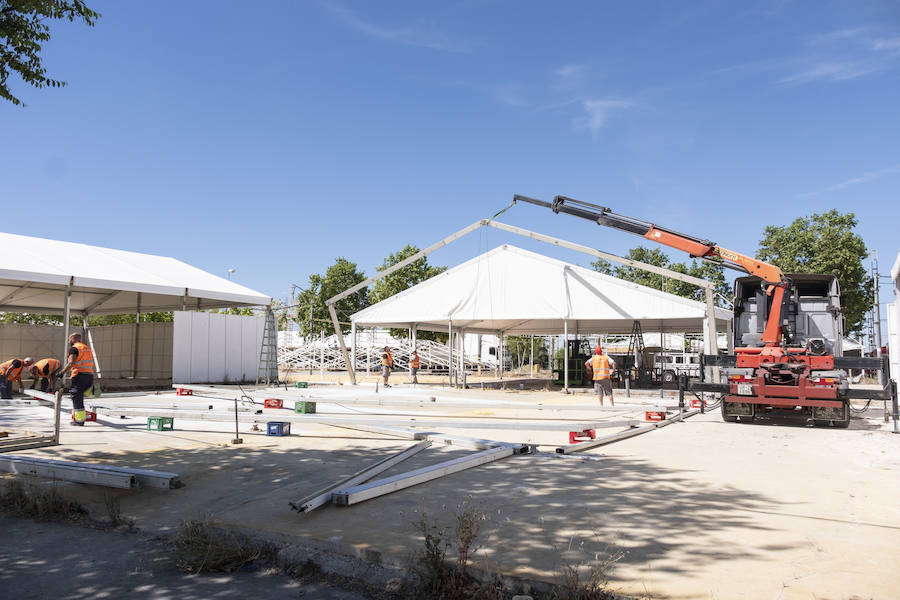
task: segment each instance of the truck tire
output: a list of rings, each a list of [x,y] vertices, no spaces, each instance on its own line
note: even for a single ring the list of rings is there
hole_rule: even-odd
[[[676,374],[670,370],[663,371],[662,380],[665,383],[673,383],[676,379]]]
[[[722,399],[721,406],[721,415],[724,422],[730,423],[734,423],[738,421],[738,417],[736,416],[727,415],[725,409],[726,403]]]

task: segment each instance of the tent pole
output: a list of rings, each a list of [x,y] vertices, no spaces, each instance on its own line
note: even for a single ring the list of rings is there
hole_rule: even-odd
[[[67,285],[64,308],[64,340],[63,361],[63,365],[66,362],[69,348],[68,344],[68,340],[70,329],[70,314],[71,296],[72,280],[71,277],[68,285]]]
[[[716,324],[715,316],[714,291],[712,285],[705,286],[706,314],[706,325],[704,333],[709,342],[705,344],[707,353],[713,355],[718,355],[718,350]],[[719,367],[708,367],[707,381],[719,382]]]
[[[564,389],[567,395],[569,391],[569,365],[568,342],[569,339],[567,318],[564,322],[564,370]]]
[[[334,305],[329,303],[328,308],[337,338],[345,363],[348,367],[348,372],[352,386],[357,384],[355,372],[351,363],[348,351],[346,347],[340,327]]]
[[[449,354],[448,365],[448,377],[450,385],[454,384],[453,383],[453,341],[452,322],[452,318],[448,322],[448,350]]]
[[[351,321],[351,359],[350,363],[355,372],[357,365],[357,326],[355,321]]]
[[[464,329],[460,329],[457,335],[459,343],[459,377],[463,378],[461,384],[464,390],[465,388],[465,381],[466,375],[465,371],[464,354],[464,345],[465,337]],[[460,383],[458,380],[458,386]]]
[[[534,337],[532,334],[530,337],[530,363],[529,376],[532,377],[534,376]]]
[[[142,294],[138,291],[137,296],[136,318],[135,323],[133,345],[132,379],[137,379],[138,367],[139,337],[139,330],[141,315],[141,304]]]

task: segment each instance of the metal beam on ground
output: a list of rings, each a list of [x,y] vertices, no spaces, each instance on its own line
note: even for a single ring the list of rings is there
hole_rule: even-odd
[[[355,504],[373,498],[423,483],[448,475],[514,455],[514,448],[504,447],[486,450],[405,473],[359,485],[334,492],[332,496],[334,504],[345,506]]]
[[[331,501],[333,492],[338,489],[362,483],[383,472],[432,445],[431,441],[423,441],[391,456],[386,457],[346,478],[317,491],[296,502],[289,502],[291,508],[300,512],[308,512]]]
[[[587,450],[633,437],[667,426],[674,422],[683,420],[700,412],[700,409],[694,409],[656,423],[652,423],[632,429],[602,437],[593,440],[556,448],[556,453],[561,454],[568,454]]]
[[[570,421],[553,422],[546,420],[518,420],[514,419],[492,420],[467,419],[461,420],[444,420],[434,417],[423,419],[411,417],[349,415],[345,416],[322,416],[315,414],[303,415],[263,413],[250,415],[239,415],[241,422],[254,423],[273,421],[282,421],[300,424],[305,423],[326,425],[344,428],[372,430],[376,427],[391,435],[399,435],[407,427],[437,429],[441,428],[458,429],[536,430],[549,431],[580,431],[591,429],[634,426],[641,422],[637,420],[595,421],[574,422]],[[95,412],[108,416],[145,417],[158,416],[209,421],[226,420],[233,420],[235,416],[234,410],[227,412],[175,410],[152,410],[125,408],[120,409],[98,406]]]
[[[85,483],[123,489],[135,488],[136,480],[134,475],[118,472],[110,472],[87,468],[38,463],[27,460],[23,457],[0,456],[0,471],[81,483]]]
[[[96,471],[104,473],[122,474],[134,477],[136,483],[142,486],[163,489],[174,489],[180,485],[178,474],[151,470],[92,463],[71,462],[28,456],[18,457],[0,457],[0,460],[6,460],[21,464],[28,464],[47,467],[52,467],[78,469]]]

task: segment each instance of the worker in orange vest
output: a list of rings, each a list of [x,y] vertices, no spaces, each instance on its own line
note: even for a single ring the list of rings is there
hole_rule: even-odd
[[[608,395],[610,399],[610,405],[614,406],[613,391],[610,377],[613,371],[616,367],[615,361],[607,355],[603,354],[602,347],[598,344],[595,348],[595,354],[588,359],[585,363],[585,369],[593,374],[592,378],[594,383],[594,388],[602,406],[604,395]]]
[[[19,381],[19,391],[22,392],[23,388],[21,380],[21,375],[23,368],[30,367],[33,362],[31,358],[22,359],[14,358],[0,364],[0,398],[5,399],[11,399],[13,390],[13,382]]]
[[[389,384],[389,377],[394,364],[393,358],[390,352],[390,347],[385,345],[384,351],[381,357],[382,370],[382,374],[384,385],[384,387],[391,387]]]
[[[418,384],[417,377],[417,372],[420,367],[420,358],[415,348],[409,362],[410,374],[410,383]]]
[[[55,392],[55,380],[56,372],[61,368],[62,364],[58,359],[50,358],[46,358],[36,362],[29,368],[33,379],[33,383],[30,389],[35,389],[40,380],[40,388],[42,392]]]
[[[70,346],[67,356],[67,363],[59,372],[60,377],[71,368],[72,377],[70,393],[72,397],[74,419],[71,424],[78,426],[84,426],[86,414],[84,407],[84,394],[87,389],[92,387],[95,369],[92,350],[86,345],[82,343],[81,335],[73,332],[68,339]]]

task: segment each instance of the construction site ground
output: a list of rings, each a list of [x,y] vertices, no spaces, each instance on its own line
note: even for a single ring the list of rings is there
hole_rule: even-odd
[[[485,570],[547,581],[557,580],[562,565],[612,561],[611,587],[623,594],[661,598],[896,598],[900,583],[900,505],[895,501],[900,493],[900,435],[892,435],[876,404],[846,430],[803,426],[793,421],[761,419],[755,424],[725,424],[715,411],[643,435],[576,455],[553,455],[554,448],[568,444],[568,432],[526,429],[447,429],[445,433],[539,445],[537,454],[513,456],[347,507],[325,505],[305,515],[292,511],[288,504],[416,442],[318,424],[294,424],[291,437],[271,437],[240,424],[241,445],[233,445],[234,423],[175,419],[175,431],[148,431],[146,418],[103,417],[83,428],[70,427],[65,411],[60,446],[23,451],[16,454],[177,472],[185,486],[174,490],[113,490],[125,514],[144,532],[173,533],[184,519],[209,517],[214,523],[346,556],[402,566],[422,543],[415,524],[423,514],[451,527],[461,506],[484,514],[475,564]],[[515,418],[568,421],[612,421],[643,417],[643,408],[600,411],[595,397],[544,391],[454,390],[440,387],[397,385],[387,390],[366,382],[359,386],[325,386],[290,392],[319,400],[317,415],[375,413],[405,419],[417,415],[509,423]],[[0,427],[46,431],[52,410],[16,399],[0,406]],[[474,452],[461,447],[435,445],[386,472],[391,475]],[[60,490],[102,515],[107,488],[59,482]],[[423,408],[362,407],[351,400],[421,400]],[[207,401],[168,393],[126,397],[129,402]],[[491,408],[497,403],[521,402],[541,408]],[[584,404],[584,410],[555,412],[552,405]],[[264,409],[268,421],[293,412],[285,409]],[[659,403],[657,396],[636,394],[629,402]],[[470,407],[441,401],[470,399]],[[597,429],[599,436],[621,429]]]

